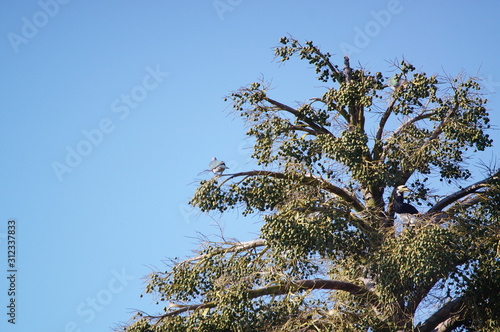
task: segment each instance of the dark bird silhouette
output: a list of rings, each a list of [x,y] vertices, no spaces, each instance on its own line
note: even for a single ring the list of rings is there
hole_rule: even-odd
[[[405,185],[401,185],[396,188],[396,195],[394,201],[394,208],[395,212],[399,219],[411,225],[414,225],[417,219],[416,215],[420,212],[413,206],[409,204],[404,202],[404,193],[411,191]]]

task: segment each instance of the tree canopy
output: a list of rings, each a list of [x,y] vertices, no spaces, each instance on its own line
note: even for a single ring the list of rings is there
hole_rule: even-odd
[[[333,56],[309,41],[302,43],[290,37],[283,37],[274,53],[280,63],[297,57],[311,64],[323,86],[319,95],[293,105],[288,101],[275,100],[266,82],[253,82],[226,97],[232,103],[233,111],[244,119],[254,146],[252,157],[259,167],[251,170],[214,176],[201,182],[190,204],[204,212],[220,214],[232,208],[244,215],[261,215],[262,223],[259,238],[241,242],[222,238],[204,241],[195,257],[172,261],[166,271],[151,273],[145,293],[153,293],[165,309],[157,314],[138,313],[123,330],[131,332],[192,331],[498,331],[500,326],[500,172],[493,166],[472,171],[469,163],[476,154],[493,145],[487,132],[490,127],[486,102],[477,79],[461,74],[454,78],[423,73],[405,59],[391,64],[395,72],[387,75],[351,65],[349,58]],[[393,208],[396,186],[405,184],[413,191],[404,200],[419,207],[418,222],[414,226],[402,225]],[[438,194],[436,187],[445,188],[446,194]]]

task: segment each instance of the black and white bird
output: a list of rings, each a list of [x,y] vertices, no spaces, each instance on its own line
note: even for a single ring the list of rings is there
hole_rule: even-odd
[[[216,157],[213,157],[212,160],[209,165],[209,171],[211,171],[215,174],[221,175],[224,171],[224,170],[229,169],[225,164],[225,162],[220,160],[217,160]]]
[[[394,201],[394,210],[399,219],[406,223],[409,223],[410,225],[414,225],[418,219],[416,215],[420,212],[413,206],[409,204],[404,202],[404,192],[412,191],[404,185],[401,185],[396,188],[396,195]]]

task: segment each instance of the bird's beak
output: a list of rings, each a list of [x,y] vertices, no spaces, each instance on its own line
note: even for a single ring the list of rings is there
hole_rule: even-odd
[[[411,190],[407,187],[403,185],[401,186],[399,186],[398,189],[400,192],[411,192]]]

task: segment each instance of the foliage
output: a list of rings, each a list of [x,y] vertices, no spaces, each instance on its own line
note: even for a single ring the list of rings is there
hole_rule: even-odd
[[[466,161],[493,144],[486,131],[490,127],[486,103],[476,79],[462,76],[453,79],[419,72],[405,60],[394,64],[397,72],[392,78],[360,68],[351,68],[348,57],[343,58],[343,67],[333,64],[331,54],[323,52],[311,42],[301,43],[285,36],[274,51],[279,62],[297,57],[314,66],[318,80],[328,85],[320,95],[293,107],[273,99],[264,82],[253,83],[229,95],[234,111],[248,123],[248,136],[255,140],[253,157],[261,169],[216,176],[201,182],[190,203],[204,212],[222,212],[238,208],[243,215],[260,214],[263,221],[260,238],[246,242],[226,241],[205,243],[197,257],[174,262],[166,272],[152,273],[146,291],[171,304],[158,316],[139,314],[125,331],[133,332],[160,331],[396,331],[449,331],[456,329],[475,331],[497,331],[500,323],[500,188],[499,171],[493,170],[476,183],[468,184],[473,174]],[[429,208],[418,216],[419,222],[413,227],[401,226],[392,207],[395,186],[406,184],[414,190],[410,201],[427,204]],[[436,176],[451,188],[459,186],[448,195],[429,198]]]

